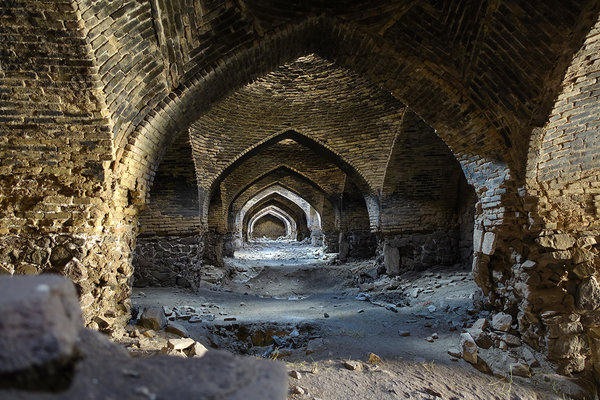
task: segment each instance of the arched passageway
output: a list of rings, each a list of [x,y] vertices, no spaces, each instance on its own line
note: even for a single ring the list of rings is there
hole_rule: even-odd
[[[2,162],[0,166],[0,268],[9,274],[61,273],[76,283],[87,327],[119,334],[130,315],[131,276],[140,284],[199,287],[205,264],[222,268],[240,233],[238,215],[248,200],[275,183],[301,196],[320,216],[324,246],[342,260],[377,253],[390,277],[434,266],[472,262],[473,278],[480,289],[475,297],[480,308],[510,319],[511,333],[544,355],[563,374],[598,375],[599,366],[598,179],[598,4],[597,0],[548,1],[536,5],[524,0],[469,3],[416,1],[403,4],[383,1],[333,2],[324,6],[317,1],[283,6],[278,2],[126,1],[17,2],[0,5],[3,38],[0,42],[0,114]],[[291,221],[304,214],[309,231],[313,213],[301,213],[281,199]]]

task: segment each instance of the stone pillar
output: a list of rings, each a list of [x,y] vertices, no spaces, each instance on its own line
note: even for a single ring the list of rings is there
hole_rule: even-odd
[[[203,263],[219,267],[224,267],[223,253],[224,245],[224,235],[213,231],[207,231],[203,236],[204,249],[203,256]]]
[[[339,236],[340,232],[338,231],[323,231],[323,239],[325,250],[327,253],[331,253],[338,252],[339,248]]]
[[[390,245],[389,242],[385,241],[383,250],[384,256],[384,263],[386,270],[387,275],[392,276],[397,276],[400,272],[400,253],[398,248]]]

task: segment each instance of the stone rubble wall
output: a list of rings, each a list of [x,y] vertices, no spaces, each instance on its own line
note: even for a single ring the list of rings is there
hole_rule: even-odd
[[[138,237],[132,263],[134,271],[133,280],[133,286],[138,287],[155,286],[168,287],[199,288],[200,272],[202,265],[203,244],[200,235],[184,236],[171,236]]]
[[[113,159],[112,124],[102,88],[101,74],[89,44],[78,4],[71,2],[42,1],[38,2],[10,1],[0,5],[1,28],[0,33],[0,144],[1,151],[0,184],[0,271],[6,273],[33,274],[45,272],[60,272],[76,282],[85,322],[88,326],[110,332],[123,324],[128,317],[131,267],[131,252],[134,240],[133,210],[127,202],[117,204],[112,201],[112,172],[109,167]]]

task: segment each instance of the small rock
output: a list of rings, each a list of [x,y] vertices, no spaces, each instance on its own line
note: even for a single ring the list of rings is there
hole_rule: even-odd
[[[396,306],[392,304],[389,304],[385,306],[386,309],[393,312],[398,313],[398,310]]]
[[[509,330],[511,326],[512,322],[512,316],[508,314],[502,312],[495,314],[492,320],[492,328],[496,330],[504,331],[505,332]]]
[[[149,307],[144,309],[137,324],[139,326],[154,330],[159,330],[163,328],[166,324],[166,318],[163,311],[162,307]]]
[[[425,338],[425,340],[431,343],[435,342],[434,341],[434,338],[431,336],[427,336],[429,337]]]
[[[299,386],[294,386],[293,391],[293,393],[302,395],[305,394],[306,390]]]
[[[428,306],[428,310],[431,314],[432,313],[436,311],[436,306],[432,305]]]
[[[361,292],[356,296],[356,300],[363,301],[369,301],[370,299],[370,295],[366,293]]]
[[[439,337],[440,336],[436,333],[434,333],[430,336],[434,339],[438,339]]]
[[[438,392],[433,389],[429,388],[424,388],[425,392],[432,396],[441,398],[442,397],[441,393]]]
[[[461,351],[454,347],[452,347],[448,349],[448,354],[452,356],[452,357],[461,358]]]
[[[358,361],[348,360],[343,363],[344,367],[349,370],[357,371],[361,371],[363,368],[362,363]]]
[[[288,374],[291,377],[297,379],[301,379],[302,376],[301,373],[295,370],[291,370],[293,371],[289,371]]]
[[[480,329],[474,328],[470,328],[472,329],[468,329],[469,334],[471,335],[477,345],[481,348],[487,349],[493,346],[494,342],[493,341],[488,334]]]
[[[324,318],[328,318],[331,316],[327,313],[322,314],[324,315]]]
[[[356,312],[358,313],[362,313],[366,310],[363,309],[360,309]]]
[[[377,355],[373,353],[369,353],[368,360],[369,363],[373,364],[377,364],[381,362],[382,361],[381,358]]]
[[[184,338],[180,339],[169,339],[167,343],[167,347],[170,349],[175,350],[183,350],[188,348],[192,346],[196,343],[194,339],[188,338]]]
[[[525,347],[522,350],[523,357],[527,364],[531,366],[532,367],[538,367],[541,365],[535,356],[535,355],[529,348]]]
[[[166,332],[172,333],[181,337],[188,337],[189,335],[187,329],[180,324],[175,322],[169,322],[165,329]]]
[[[143,331],[143,336],[150,338],[154,338],[156,336],[156,332],[155,331],[150,329],[144,332]]]
[[[526,363],[522,362],[516,362],[518,363],[513,363],[509,364],[509,371],[511,371],[513,375],[524,377],[530,377],[531,373],[529,367]]]
[[[472,329],[478,329],[483,331],[484,330],[488,328],[489,324],[487,319],[485,318],[480,318],[472,325]]]
[[[401,330],[399,331],[398,332],[399,336],[404,337],[410,336],[410,331],[405,331]]]
[[[199,358],[203,356],[207,353],[208,349],[205,346],[198,342],[196,342],[192,347],[191,349],[190,356],[193,357]]]
[[[460,341],[461,353],[462,358],[466,361],[472,364],[477,364],[477,359],[478,347],[472,337],[469,333],[461,333]]]
[[[202,322],[202,318],[198,316],[193,316],[187,321],[190,323],[198,323]]]
[[[236,317],[227,317],[223,319],[225,320],[223,321],[236,321]]]
[[[509,346],[512,347],[518,347],[522,345],[522,343],[519,337],[518,336],[507,333],[500,338]]]

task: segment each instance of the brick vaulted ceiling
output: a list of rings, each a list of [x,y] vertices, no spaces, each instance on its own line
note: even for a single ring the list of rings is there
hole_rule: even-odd
[[[593,21],[592,7],[596,1],[547,1],[535,5],[528,1],[362,1],[310,1],[306,2],[262,1],[153,0],[148,2],[87,0],[79,2],[79,11],[85,25],[87,38],[96,60],[98,76],[102,83],[111,128],[117,140],[117,157],[132,157],[141,150],[146,154],[135,176],[155,170],[163,150],[176,131],[184,130],[217,101],[263,75],[299,57],[313,53],[363,76],[407,105],[435,129],[465,165],[474,157],[507,163],[518,172],[522,170],[531,129],[543,123],[568,63]]]

